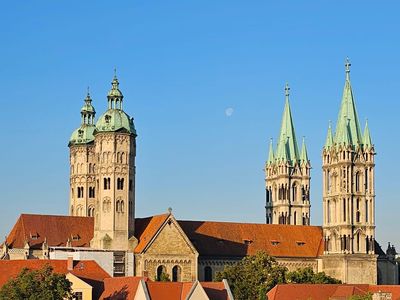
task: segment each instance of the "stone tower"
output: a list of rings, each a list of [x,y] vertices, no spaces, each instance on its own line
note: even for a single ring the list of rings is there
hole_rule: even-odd
[[[81,110],[81,126],[73,132],[69,142],[70,154],[70,199],[69,212],[71,216],[94,216],[96,191],[95,187],[96,183],[95,176],[95,160],[94,137],[93,133],[95,128],[94,122],[95,114],[95,110],[91,103],[92,100],[88,92]]]
[[[329,127],[326,142],[322,152],[323,164],[323,218],[324,248],[323,269],[330,275],[341,280],[345,283],[363,283],[376,284],[376,257],[374,253],[375,237],[375,218],[374,161],[375,151],[371,139],[367,122],[362,135],[350,81],[350,62],[346,60],[346,76],[342,100],[334,136],[330,124]]]
[[[266,224],[274,224],[310,225],[310,171],[311,167],[304,139],[301,151],[299,153],[291,112],[289,100],[289,88],[286,83],[285,92],[285,104],[279,137],[275,151],[274,152],[272,140],[271,140],[268,159],[265,168],[266,190]]]
[[[112,87],[107,96],[108,104],[108,109],[97,121],[94,133],[96,162],[96,186],[95,221],[94,236],[90,246],[96,248],[109,249],[128,250],[130,242],[134,241],[135,193],[135,167],[136,145],[136,133],[133,121],[123,110],[123,96],[119,88],[119,82],[115,75],[112,81]]]

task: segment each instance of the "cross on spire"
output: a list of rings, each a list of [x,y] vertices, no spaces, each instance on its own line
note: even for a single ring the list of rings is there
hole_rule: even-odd
[[[351,65],[349,58],[347,56],[345,63],[346,79],[349,80],[350,67]]]
[[[288,97],[289,97],[290,93],[290,88],[288,84],[289,83],[286,83],[285,88],[285,96]]]

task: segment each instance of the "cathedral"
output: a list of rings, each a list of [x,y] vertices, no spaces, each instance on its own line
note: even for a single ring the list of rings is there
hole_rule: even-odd
[[[120,89],[118,78],[114,76],[107,97],[107,110],[96,120],[96,112],[88,92],[81,111],[81,124],[72,134],[68,145],[70,153],[70,185],[69,216],[36,215],[26,214],[21,215],[0,248],[0,259],[64,259],[71,256],[75,259],[93,259],[112,276],[143,276],[156,280],[166,273],[172,281],[211,281],[223,268],[259,251],[265,251],[290,270],[309,266],[315,271],[323,271],[345,283],[385,284],[398,284],[398,267],[381,249],[375,239],[375,211],[374,162],[375,150],[367,123],[362,133],[359,122],[350,80],[350,64],[347,60],[345,68],[345,81],[342,99],[335,130],[329,125],[326,141],[322,151],[323,189],[323,226],[310,226],[311,194],[311,166],[304,138],[299,150],[290,104],[290,88],[286,84],[284,109],[280,132],[275,146],[272,140],[265,165],[265,210],[266,224],[177,220],[170,210],[162,214],[141,218],[135,217],[136,132],[133,120],[124,110],[124,97]]]

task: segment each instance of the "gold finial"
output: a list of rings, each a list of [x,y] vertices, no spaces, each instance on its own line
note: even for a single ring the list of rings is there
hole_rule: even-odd
[[[286,83],[285,86],[285,96],[288,97],[289,97],[290,93],[290,88],[288,83]]]

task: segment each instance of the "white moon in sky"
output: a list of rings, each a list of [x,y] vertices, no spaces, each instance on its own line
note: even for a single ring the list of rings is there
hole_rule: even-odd
[[[231,107],[227,108],[225,111],[225,115],[228,117],[232,116],[232,115],[234,111],[235,110]]]

